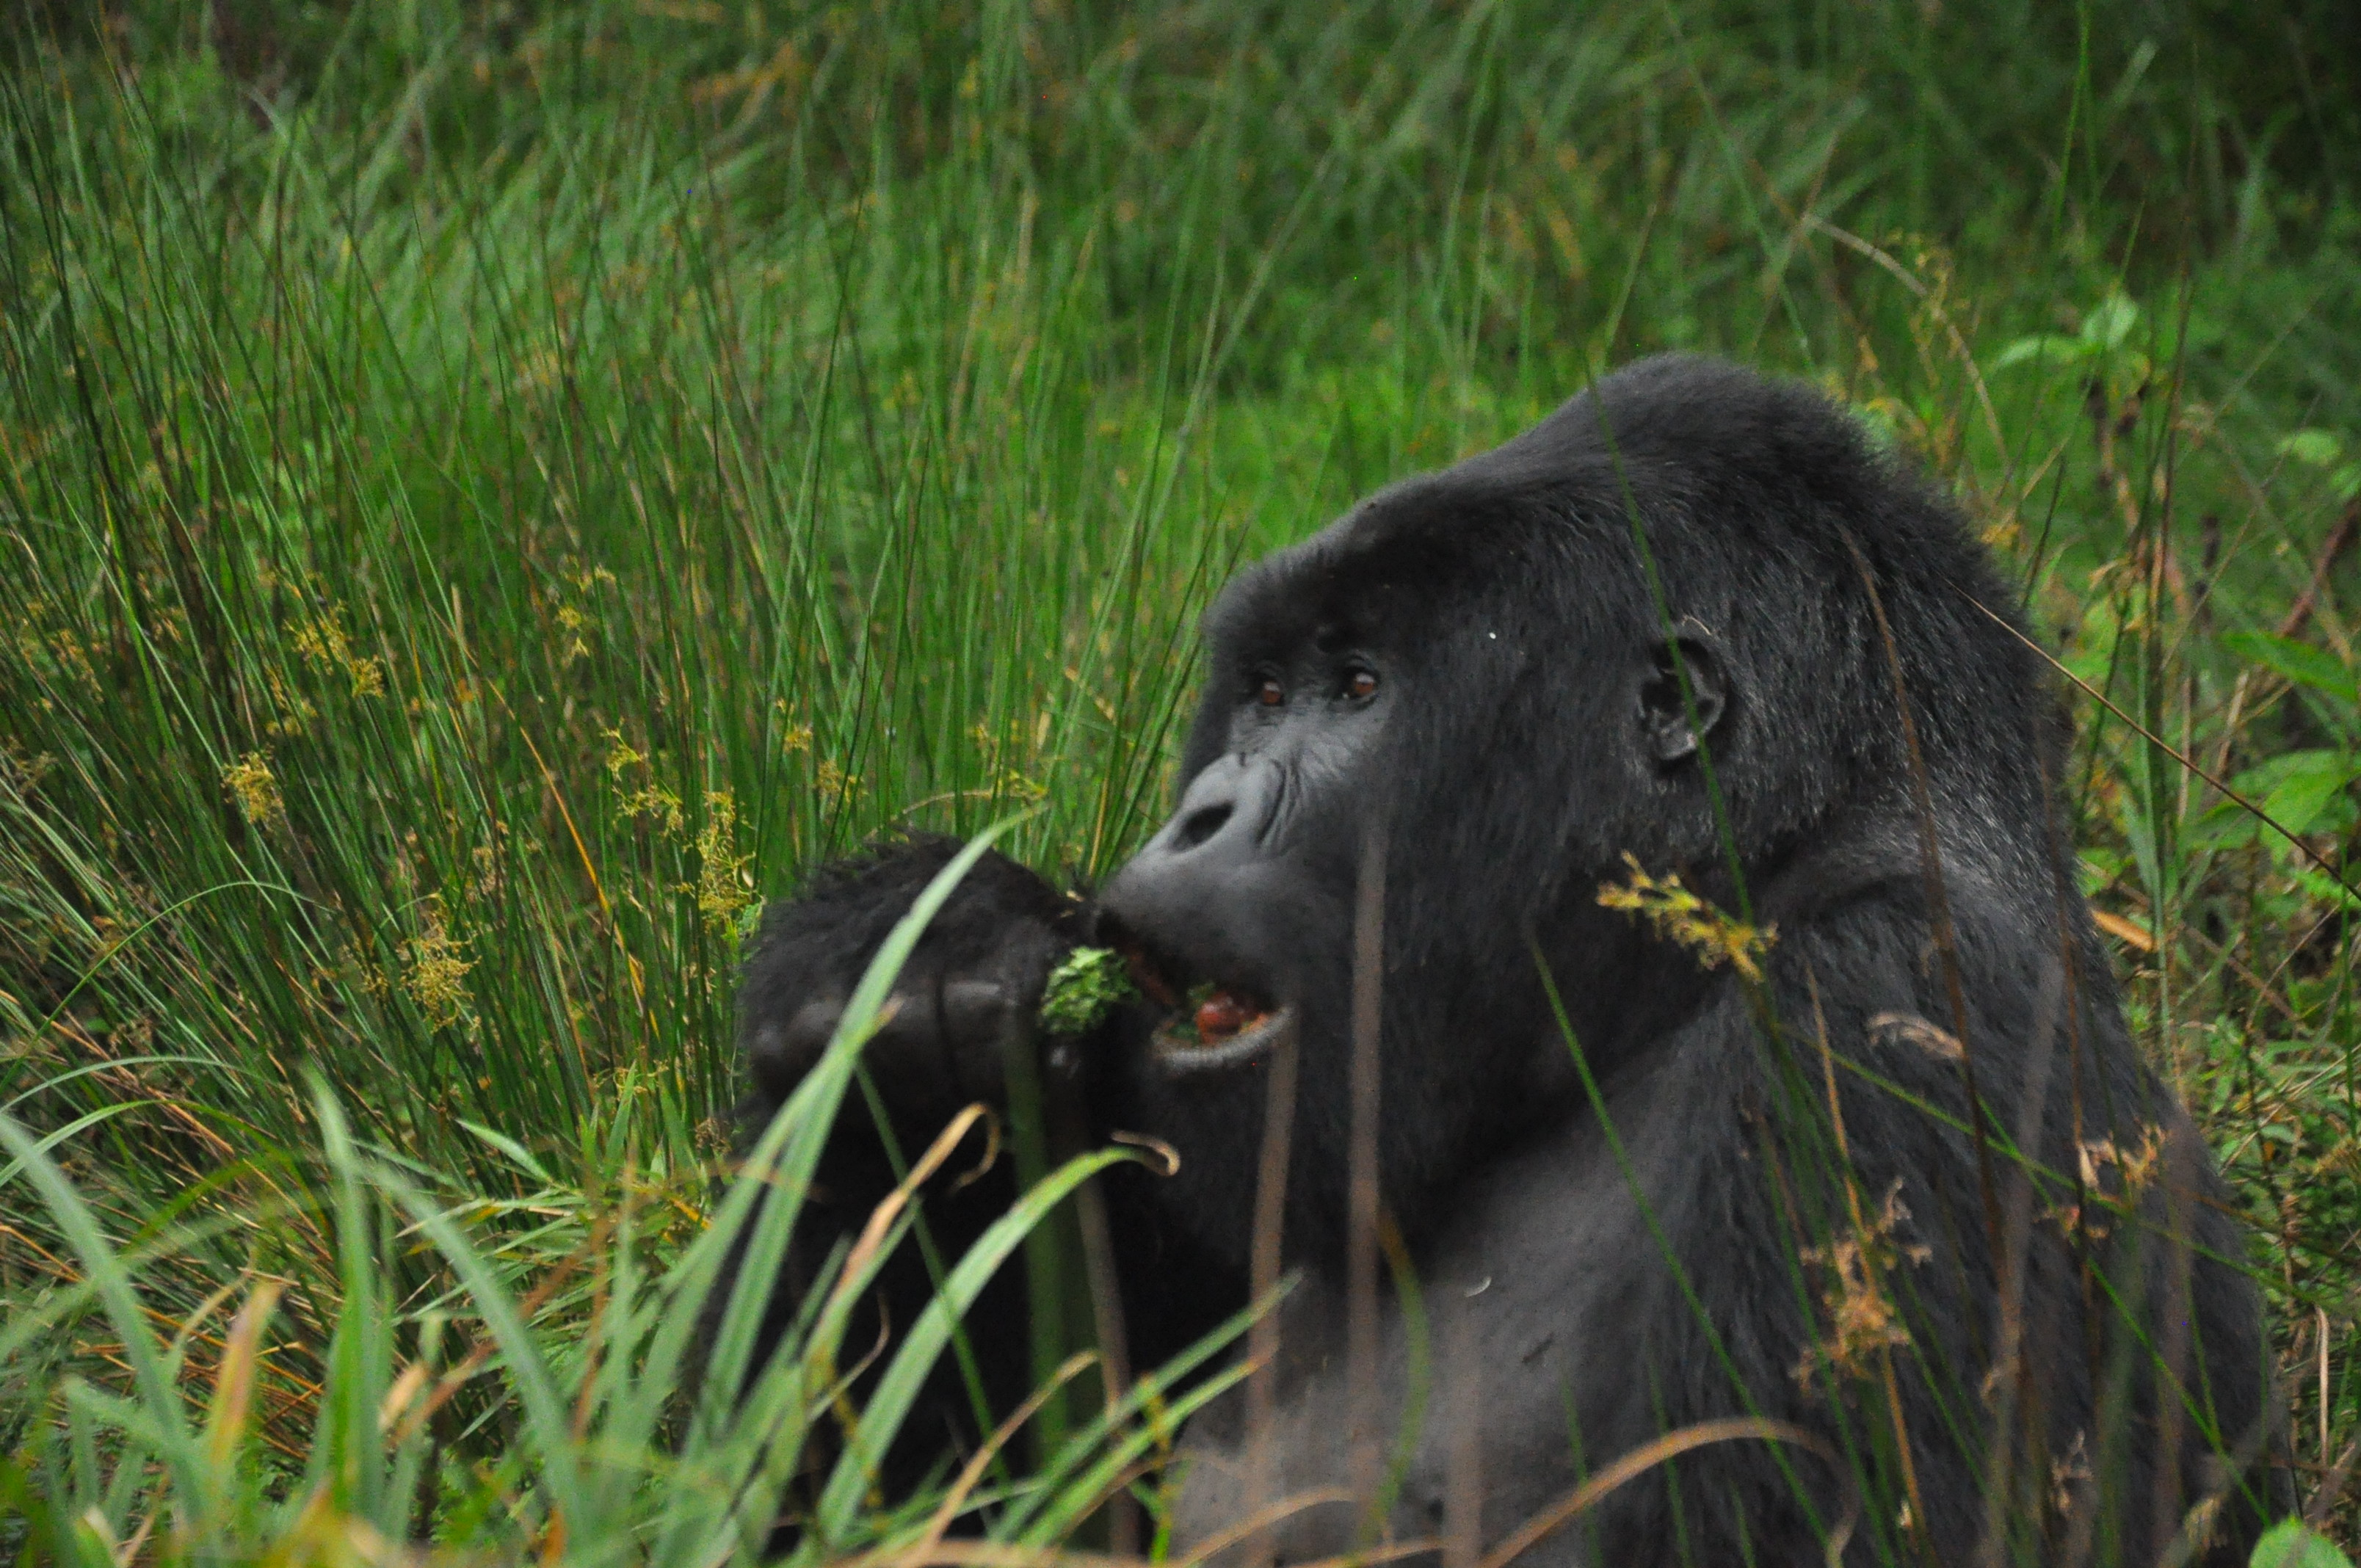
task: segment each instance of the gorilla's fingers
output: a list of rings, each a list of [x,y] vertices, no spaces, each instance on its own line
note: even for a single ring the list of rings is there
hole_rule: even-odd
[[[942,1033],[948,1039],[964,1046],[993,1041],[1006,1023],[1013,998],[1008,988],[993,981],[958,980],[944,985],[940,994]]]
[[[961,1052],[992,1047],[1006,1018],[1012,999],[1007,988],[990,981],[953,980],[925,991],[895,991],[889,1001],[884,1021],[873,1044],[873,1051],[900,1057],[909,1053],[928,1055],[944,1048]]]
[[[754,1031],[747,1045],[748,1066],[756,1083],[764,1093],[782,1101],[790,1093],[824,1050],[842,1016],[841,1003],[823,1000],[807,1003],[785,1023],[765,1023]]]
[[[1009,988],[992,981],[937,979],[933,983],[894,992],[883,1025],[868,1047],[867,1061],[891,1103],[932,1114],[939,1101],[970,1098],[980,1092],[996,1100],[1000,1038],[1015,1002]],[[992,1064],[989,1083],[968,1081],[986,1063]]]
[[[894,992],[884,1011],[882,1024],[867,1049],[870,1061],[883,1080],[932,1091],[921,1096],[930,1101],[936,1093],[962,1092],[961,1066],[983,1056],[996,1059],[998,1036],[1009,1019],[1015,998],[1009,988],[994,981],[958,980],[923,990]],[[758,1086],[774,1099],[784,1100],[818,1060],[842,1021],[843,1004],[828,999],[806,1003],[785,1023],[764,1023],[752,1032],[746,1048],[750,1069]]]

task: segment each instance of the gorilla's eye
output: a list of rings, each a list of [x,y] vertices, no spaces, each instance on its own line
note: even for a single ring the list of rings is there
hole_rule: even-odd
[[[1275,707],[1284,704],[1286,693],[1283,685],[1274,676],[1263,676],[1256,688],[1255,699],[1261,707]]]
[[[1375,695],[1380,683],[1376,673],[1366,668],[1354,668],[1346,674],[1344,687],[1344,695],[1354,699],[1366,699]]]

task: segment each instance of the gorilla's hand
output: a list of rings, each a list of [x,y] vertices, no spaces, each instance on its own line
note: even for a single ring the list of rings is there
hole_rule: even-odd
[[[931,1127],[972,1101],[1004,1103],[1005,1051],[1027,1038],[1051,968],[1078,941],[1084,908],[1004,855],[990,852],[973,867],[933,920],[895,981],[882,1025],[862,1054],[873,1081],[897,1120]],[[800,897],[768,908],[746,962],[740,999],[740,1039],[759,1102],[772,1108],[784,1102],[826,1048],[862,974],[895,925],[960,847],[955,841],[928,835],[825,868]]]
[[[873,1081],[896,1115],[934,1121],[978,1100],[997,1105],[1003,1102],[1004,1052],[1022,1036],[1016,1026],[1027,1014],[1027,976],[1006,972],[964,973],[932,964],[923,975],[905,971],[885,1006],[880,1025],[862,1052]],[[767,1021],[747,1035],[746,1058],[759,1095],[772,1103],[782,1102],[821,1056],[841,1019],[843,1002],[833,995],[814,997],[783,1021]]]

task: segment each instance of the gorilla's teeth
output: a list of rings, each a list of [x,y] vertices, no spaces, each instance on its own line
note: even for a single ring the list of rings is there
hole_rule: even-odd
[[[1159,1065],[1169,1076],[1180,1077],[1210,1074],[1255,1064],[1294,1032],[1297,1015],[1292,1005],[1257,1015],[1237,1033],[1216,1043],[1192,1043],[1206,1039],[1191,1020],[1171,1020],[1156,1032],[1152,1042]]]

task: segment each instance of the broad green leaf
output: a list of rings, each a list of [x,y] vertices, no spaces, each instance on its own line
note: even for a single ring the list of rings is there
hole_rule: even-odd
[[[2357,810],[2346,792],[2354,778],[2355,761],[2352,753],[2339,750],[2311,750],[2280,755],[2238,774],[2229,782],[2239,798],[2217,800],[2192,822],[2191,842],[2222,849],[2250,842],[2260,835],[2279,862],[2287,863],[2292,851],[2283,836],[2256,814],[2257,810],[2287,832],[2298,835],[2341,831],[2354,821]]]
[[[2092,346],[2077,338],[2048,334],[2037,334],[2016,340],[2004,348],[1993,362],[1995,368],[2006,368],[2021,363],[2036,361],[2052,365],[2071,365],[2092,356]]]
[[[43,1155],[57,1145],[67,1142],[89,1128],[103,1124],[126,1112],[138,1108],[135,1102],[119,1102],[86,1113],[64,1125],[45,1135],[35,1146]],[[15,1179],[24,1167],[21,1159],[12,1159],[0,1168],[0,1187],[4,1187]],[[0,1352],[0,1359],[5,1359],[5,1352]]]
[[[2230,632],[2222,639],[2224,647],[2241,659],[2258,663],[2294,683],[2320,692],[2350,707],[2361,707],[2361,687],[2352,668],[2328,651],[2290,639],[2253,631]]]
[[[2120,347],[2142,318],[2141,308],[2126,295],[2117,292],[2109,296],[2089,313],[2082,323],[2081,335],[2087,343],[2111,350]]]
[[[2334,466],[2343,455],[2343,443],[2335,433],[2320,428],[2304,428],[2279,439],[2275,447],[2277,454],[2312,466],[2326,468]]]
[[[2355,778],[2352,757],[2334,751],[2306,751],[2275,760],[2277,776],[2259,803],[2270,817],[2290,832],[2300,835],[2343,825],[2336,820],[2333,809]]]
[[[2293,875],[2309,897],[2320,904],[2336,905],[2350,912],[2361,908],[2361,902],[2341,883],[2312,865],[2306,864],[2293,867]]]
[[[2300,1519],[2288,1519],[2271,1527],[2257,1542],[2250,1557],[2250,1568],[2354,1568],[2348,1557],[2329,1541],[2309,1530]]]

